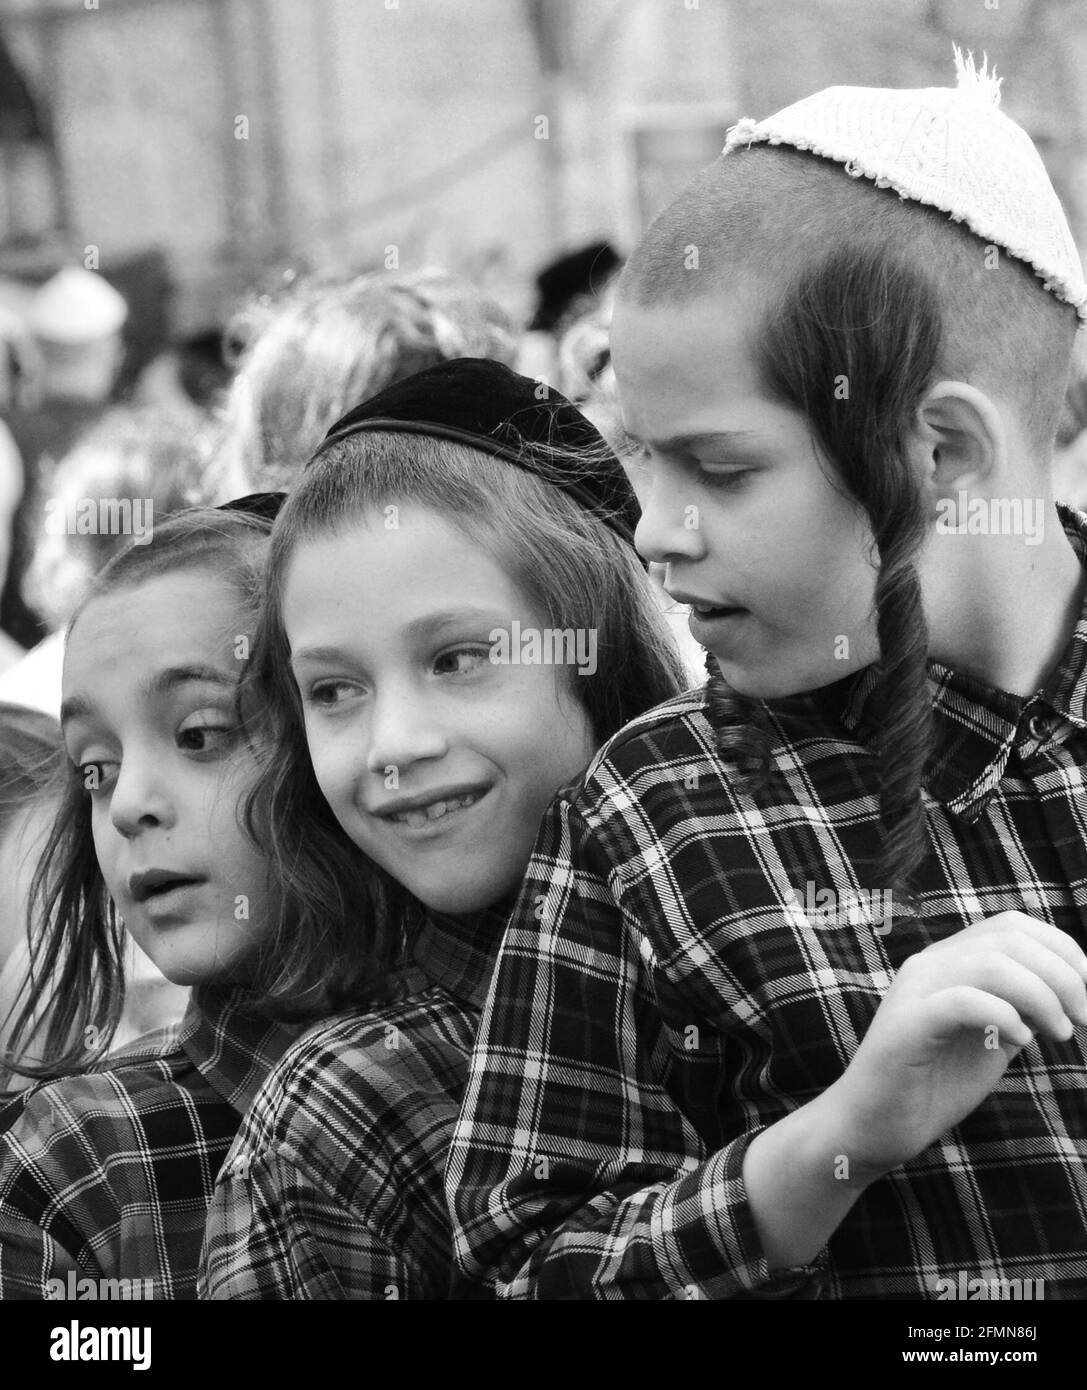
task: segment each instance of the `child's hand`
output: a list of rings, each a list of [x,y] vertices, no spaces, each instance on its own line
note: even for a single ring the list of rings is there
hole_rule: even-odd
[[[855,1177],[876,1177],[910,1159],[972,1112],[999,1082],[1012,1058],[1038,1034],[1061,1042],[1071,1038],[1074,1025],[1087,1025],[1087,956],[1066,932],[1011,910],[975,924],[915,954],[900,969],[846,1073],[823,1097],[832,1103],[835,1129],[841,1125],[841,1148]]]

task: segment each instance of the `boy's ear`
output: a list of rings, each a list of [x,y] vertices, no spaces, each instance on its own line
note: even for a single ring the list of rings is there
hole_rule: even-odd
[[[910,459],[933,505],[944,498],[953,497],[962,489],[987,494],[995,478],[1004,476],[1007,449],[1007,437],[1003,419],[990,398],[976,388],[964,382],[943,380],[931,387],[920,402],[908,445]]]

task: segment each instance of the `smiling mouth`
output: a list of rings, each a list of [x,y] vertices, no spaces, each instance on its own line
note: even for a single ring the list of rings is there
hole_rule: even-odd
[[[385,818],[395,823],[414,829],[419,829],[475,804],[485,795],[487,791],[480,791],[440,800],[402,812],[390,813]]]

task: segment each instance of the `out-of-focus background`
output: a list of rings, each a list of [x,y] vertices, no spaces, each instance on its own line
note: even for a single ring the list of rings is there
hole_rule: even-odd
[[[71,255],[95,246],[100,271],[124,289],[131,307],[129,374],[165,330],[186,335],[216,324],[226,301],[270,268],[441,264],[481,278],[517,312],[530,313],[532,275],[550,256],[601,236],[624,246],[675,183],[713,157],[738,115],[762,115],[830,83],[917,86],[949,83],[952,41],[987,53],[1005,75],[1004,106],[1039,143],[1081,239],[1087,223],[1087,7],[1081,0],[305,0],[1,0],[0,16],[0,276],[40,281]]]

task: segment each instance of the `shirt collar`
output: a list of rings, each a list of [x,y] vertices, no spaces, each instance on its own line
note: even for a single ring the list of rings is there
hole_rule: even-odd
[[[178,1044],[217,1093],[242,1115],[248,1109],[265,1077],[293,1040],[309,1025],[276,1022],[254,1011],[243,988],[195,988],[178,1031]]]
[[[438,985],[478,1010],[482,1010],[493,971],[498,948],[512,907],[512,899],[477,914],[461,917],[430,913],[416,938],[413,953],[414,964],[430,982]]]
[[[933,704],[934,747],[925,772],[925,786],[930,795],[963,821],[974,822],[983,812],[1003,776],[1013,747],[1018,744],[1027,752],[1073,728],[1087,729],[1087,596],[1076,626],[1055,669],[1042,689],[1030,697],[1012,695],[932,660],[927,665]],[[842,692],[842,720],[850,732],[865,740],[876,733],[870,699],[878,683],[878,667],[871,666],[829,689]],[[1081,565],[1087,565],[1087,517],[1058,503],[1060,520]]]

